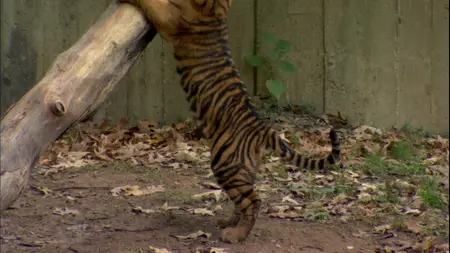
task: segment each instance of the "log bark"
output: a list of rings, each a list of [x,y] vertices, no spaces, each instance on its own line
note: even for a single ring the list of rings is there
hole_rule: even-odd
[[[139,9],[131,5],[112,3],[92,27],[69,49],[58,56],[43,78],[5,114],[0,124],[1,142],[0,175],[0,212],[4,211],[16,200],[27,184],[30,171],[35,165],[43,151],[74,123],[93,112],[103,103],[115,86],[130,69],[139,55],[156,35],[156,31]]]

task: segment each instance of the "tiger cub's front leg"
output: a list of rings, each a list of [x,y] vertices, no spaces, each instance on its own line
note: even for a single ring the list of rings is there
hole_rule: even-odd
[[[181,11],[180,6],[172,4],[173,1],[163,0],[116,0],[119,2],[132,4],[141,9],[146,17],[151,21],[163,39],[167,41],[172,42],[174,38],[173,37],[179,27],[179,23],[181,19]]]

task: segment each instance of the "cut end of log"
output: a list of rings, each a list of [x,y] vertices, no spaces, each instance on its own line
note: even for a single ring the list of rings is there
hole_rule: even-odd
[[[63,116],[66,112],[66,108],[63,102],[59,100],[57,100],[52,104],[51,109],[54,115],[59,117]]]

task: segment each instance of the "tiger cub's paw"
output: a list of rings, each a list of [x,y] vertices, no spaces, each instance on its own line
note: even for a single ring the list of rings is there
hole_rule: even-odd
[[[227,227],[221,231],[221,237],[220,239],[224,242],[233,244],[244,241],[247,238],[248,234],[244,228],[240,227]]]

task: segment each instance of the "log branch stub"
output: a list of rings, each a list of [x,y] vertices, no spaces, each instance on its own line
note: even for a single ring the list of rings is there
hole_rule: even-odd
[[[8,208],[17,198],[26,186],[30,171],[37,163],[42,152],[46,150],[63,132],[75,122],[85,117],[97,109],[105,100],[117,84],[129,70],[150,41],[155,37],[156,31],[139,9],[129,4],[119,4],[114,2],[106,10],[95,24],[69,49],[58,56],[43,78],[13,106],[4,116],[0,124],[1,143],[0,164],[0,213]],[[51,97],[58,93],[58,98]]]
[[[54,115],[58,117],[59,117],[63,116],[66,112],[66,108],[63,102],[59,100],[57,100],[53,103],[52,104],[51,109]]]

